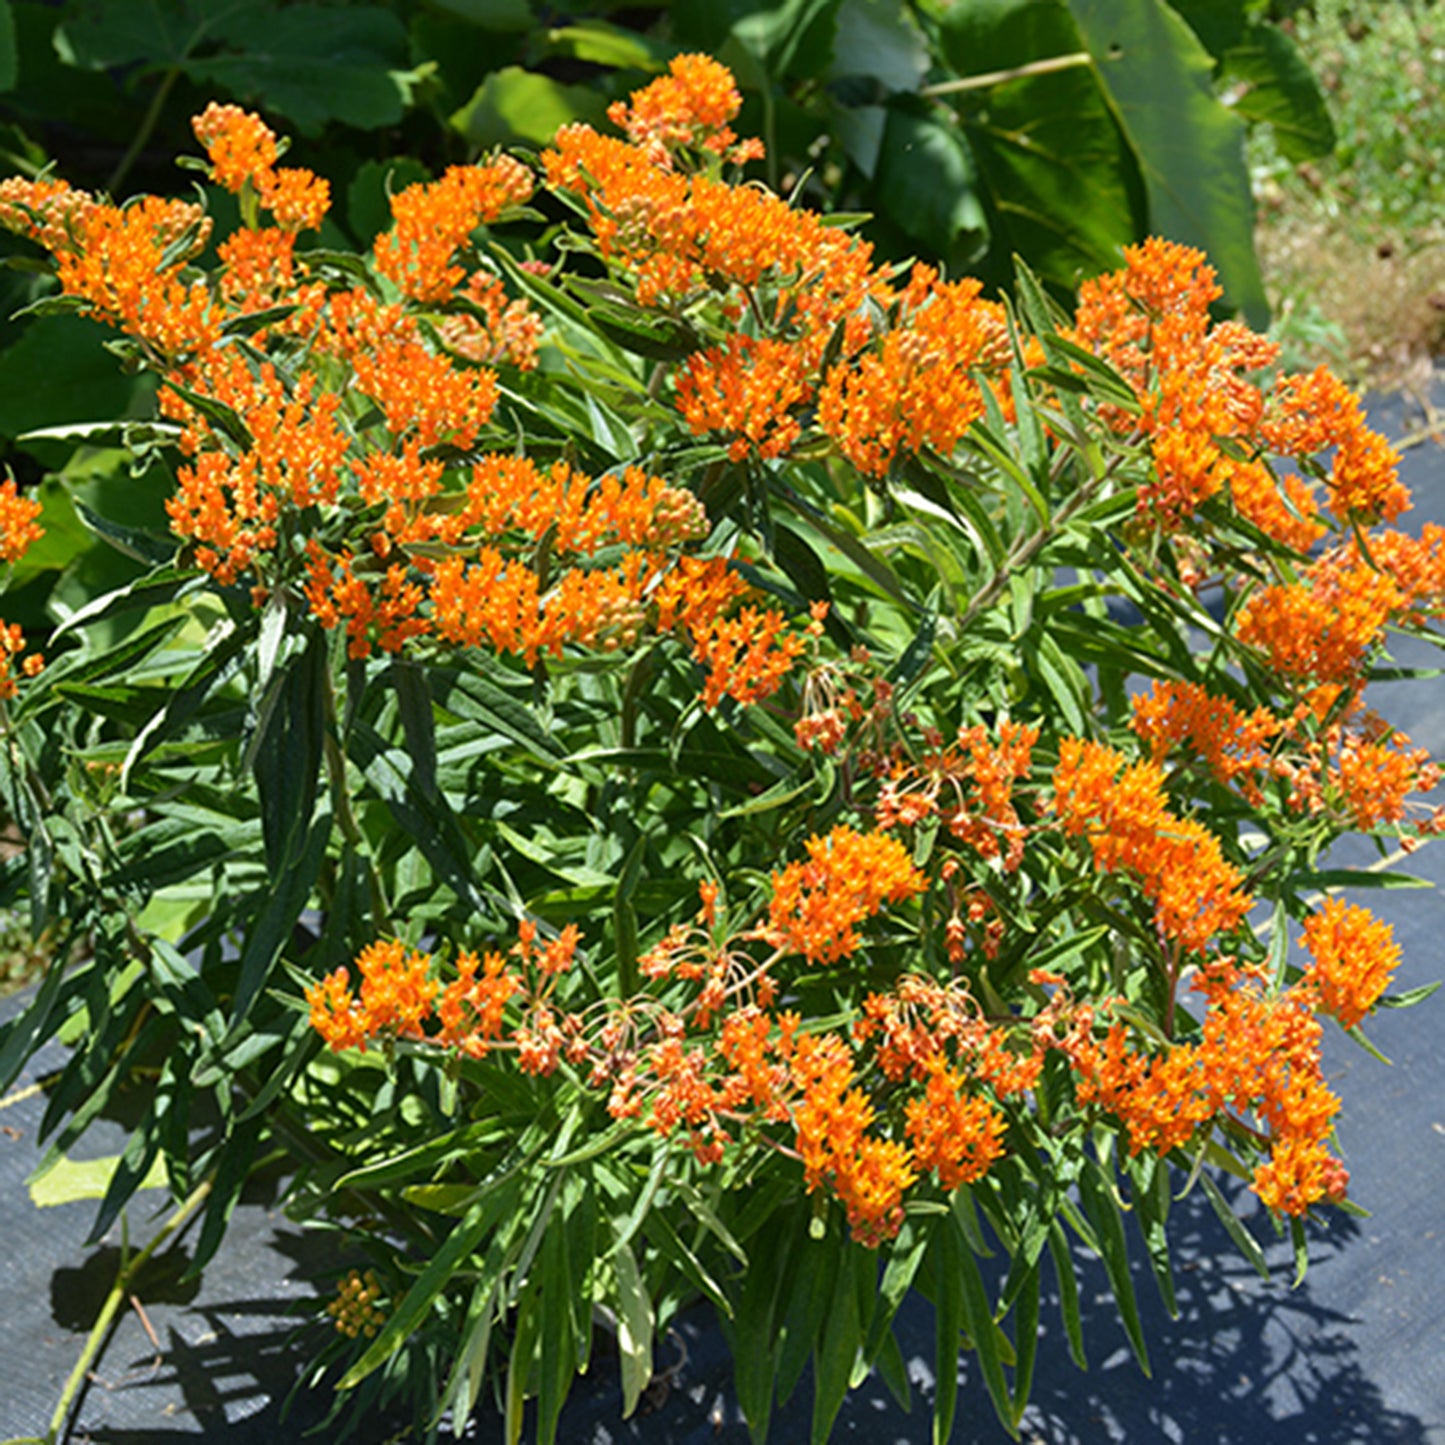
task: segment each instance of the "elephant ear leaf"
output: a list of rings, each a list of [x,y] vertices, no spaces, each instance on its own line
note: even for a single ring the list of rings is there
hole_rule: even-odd
[[[1069,0],[1069,10],[1140,167],[1147,196],[1148,232],[1203,249],[1217,270],[1227,303],[1258,329],[1268,325],[1269,312],[1253,242],[1253,202],[1244,150],[1245,122],[1214,95],[1214,61],[1189,24],[1163,0]]]
[[[1233,110],[1252,124],[1268,123],[1281,154],[1289,161],[1297,163],[1326,155],[1335,147],[1336,135],[1322,89],[1293,40],[1278,27],[1263,23],[1250,24],[1240,42],[1224,54],[1218,79],[1226,92],[1233,94]]]
[[[991,267],[1022,254],[1045,280],[1071,290],[1081,275],[1092,275],[1117,265],[1120,247],[1143,236],[1148,211],[1138,164],[1066,0],[1004,0],[989,5],[952,5],[940,19],[938,35],[943,56],[960,80],[939,88],[953,103],[988,197],[992,236]]]

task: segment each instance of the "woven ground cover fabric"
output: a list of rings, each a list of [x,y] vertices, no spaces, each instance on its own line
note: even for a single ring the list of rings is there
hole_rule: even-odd
[[[1090,1369],[1082,1374],[1070,1361],[1047,1269],[1036,1380],[1022,1438],[1050,1445],[1167,1440],[1219,1445],[1445,1445],[1445,1052],[1445,993],[1414,1010],[1385,1012],[1368,1022],[1369,1036],[1394,1063],[1387,1069],[1328,1028],[1326,1075],[1345,1103],[1338,1132],[1355,1199],[1373,1213],[1364,1221],[1337,1215],[1309,1224],[1314,1260],[1304,1284],[1291,1289],[1292,1255],[1286,1240],[1269,1247],[1273,1278],[1263,1282],[1237,1253],[1200,1190],[1175,1203],[1170,1222],[1180,1316],[1171,1321],[1136,1248],[1136,1286],[1154,1370],[1145,1378],[1131,1356],[1099,1265],[1083,1262],[1083,1310]],[[263,1181],[242,1202],[227,1240],[200,1283],[182,1284],[187,1242],[161,1257],[136,1292],[157,1341],[128,1304],[81,1400],[70,1439],[112,1445],[173,1441],[298,1443],[322,1415],[325,1399],[304,1397],[284,1420],[280,1404],[320,1338],[314,1280],[328,1271],[327,1242],[286,1223]],[[119,1233],[87,1250],[92,1203],[33,1209],[24,1182],[42,1154],[35,1135],[45,1101],[38,1092],[0,1112],[0,1437],[42,1433],[115,1271]],[[565,1411],[557,1439],[572,1445],[741,1445],[750,1438],[730,1389],[730,1357],[707,1312],[686,1313],[656,1351],[659,1367],[677,1367],[628,1421],[621,1421],[617,1373],[603,1344]],[[929,1440],[934,1327],[929,1305],[914,1297],[902,1309],[897,1330],[916,1396],[907,1414],[875,1378],[847,1398],[832,1438],[874,1445],[912,1445]],[[1404,865],[1437,888],[1373,893],[1362,900],[1393,925],[1404,955],[1396,992],[1445,977],[1445,842]],[[1370,698],[1382,713],[1437,757],[1445,755],[1445,681],[1376,686]],[[1417,500],[1409,525],[1445,521],[1445,448],[1430,443],[1407,450],[1402,474]],[[957,1445],[1000,1445],[1005,1440],[970,1357],[962,1357]],[[807,1377],[773,1420],[773,1441],[807,1439],[811,1384]],[[1373,403],[1373,421],[1396,438],[1417,423],[1401,401]],[[81,1152],[100,1155],[123,1147],[124,1127],[102,1120]],[[130,1208],[132,1241],[146,1242],[160,1220],[146,1218],[149,1194]],[[368,1445],[395,1438],[397,1421],[374,1419],[355,1438]],[[471,1423],[465,1439],[501,1441],[501,1420],[489,1414]],[[62,1055],[54,1048],[39,1055],[17,1089],[42,1079]],[[1423,645],[1395,644],[1399,663],[1438,664]],[[1360,843],[1332,861],[1365,865],[1377,855]],[[1258,1211],[1247,1218],[1261,1239],[1273,1236]]]

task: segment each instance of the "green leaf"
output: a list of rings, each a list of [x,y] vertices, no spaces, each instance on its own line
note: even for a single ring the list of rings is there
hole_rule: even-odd
[[[1233,1241],[1261,1278],[1267,1281],[1270,1275],[1268,1263],[1263,1250],[1254,1236],[1239,1218],[1217,1185],[1206,1171],[1199,1175],[1199,1181],[1216,1214]]]
[[[617,1247],[611,1256],[615,1282],[616,1312],[623,1398],[623,1419],[631,1416],[652,1376],[652,1351],[653,1319],[652,1304],[631,1247],[624,1243]]]
[[[245,3],[226,7],[215,28],[231,52],[186,63],[189,79],[201,86],[220,85],[240,99],[261,104],[287,118],[302,134],[315,135],[330,121],[369,130],[397,124],[402,119],[411,94],[406,30],[397,16],[380,6],[292,4],[276,9],[261,4]]]
[[[1441,980],[1426,985],[1422,985],[1397,994],[1393,993],[1382,995],[1377,1002],[1378,1007],[1399,1009],[1413,1007],[1433,995],[1441,986]]]
[[[934,1403],[932,1445],[945,1445],[951,1438],[958,1391],[958,1362],[964,1310],[962,1268],[962,1257],[969,1248],[954,1228],[944,1226],[933,1233],[931,1254],[935,1317],[935,1365],[936,1391]]]
[[[1301,891],[1331,891],[1345,889],[1373,888],[1387,890],[1429,888],[1434,886],[1431,880],[1395,871],[1345,868],[1303,871],[1295,874],[1291,880],[1293,886]]]
[[[826,1445],[831,1436],[833,1424],[846,1396],[863,1340],[863,1323],[860,1319],[853,1264],[849,1256],[861,1248],[850,1245],[834,1264],[832,1297],[824,1319],[815,1362],[815,1394],[811,1425],[811,1445]],[[872,1265],[872,1253],[868,1252],[868,1263]]]
[[[1089,1159],[1079,1175],[1080,1202],[1095,1230],[1100,1252],[1127,1336],[1142,1369],[1147,1376],[1151,1373],[1145,1341],[1132,1282],[1121,1212],[1111,1180],[1098,1160]]]
[[[664,69],[672,48],[639,33],[599,20],[583,20],[576,24],[549,30],[546,35],[547,47],[555,53],[566,55],[578,60],[614,68],[659,71]]]
[[[1226,303],[1242,311],[1252,326],[1263,330],[1270,314],[1253,245],[1253,201],[1244,153],[1244,124],[1212,94],[1213,60],[1185,21],[1162,0],[1069,0],[1071,12],[1136,156],[1148,196],[1148,232],[1201,248],[1218,272]]]
[[[566,758],[566,751],[540,722],[530,707],[485,678],[472,672],[442,668],[429,668],[427,675],[432,695],[438,707],[460,718],[477,722],[520,745],[536,760],[555,764]]]
[[[280,880],[304,852],[318,792],[325,730],[326,638],[321,630],[314,627],[305,647],[275,674],[262,707],[252,762],[258,792],[267,863],[273,877]]]
[[[311,826],[308,833],[298,840],[278,881],[260,895],[264,905],[248,931],[241,958],[233,1011],[232,1035],[241,1027],[249,1008],[259,994],[306,907],[325,858],[331,831],[330,815],[323,813]]]
[[[1016,1433],[1020,1425],[1029,1400],[1031,1390],[1039,1336],[1040,1294],[1040,1265],[1036,1259],[1028,1272],[1018,1295],[1015,1311],[1016,1365],[1012,1398],[1012,1421]]]
[[[20,338],[0,354],[0,434],[11,438],[41,428],[93,420],[98,413],[120,413],[126,406],[136,383],[121,373],[114,356],[104,349],[105,330],[90,320],[64,315],[35,318],[26,324]]]
[[[337,1384],[339,1389],[351,1389],[397,1350],[430,1311],[433,1303],[486,1233],[514,1214],[522,1191],[518,1176],[513,1176],[489,1189],[441,1243],[371,1344]]]
[[[1084,1347],[1077,1278],[1067,1239],[1060,1223],[1055,1219],[1049,1228],[1048,1243],[1055,1268],[1056,1279],[1059,1285],[1060,1309],[1071,1356],[1081,1370],[1088,1369]]]
[[[1021,253],[1047,281],[1072,291],[1080,277],[1116,267],[1119,248],[1142,236],[1147,209],[1138,167],[1093,67],[1086,63],[995,82],[951,96],[988,193],[993,234],[993,269],[1006,275],[1012,255]],[[1038,61],[1078,55],[1085,48],[1066,0],[994,0],[988,4],[952,4],[943,14],[939,31],[943,54],[959,77],[1003,74]]]
[[[18,76],[18,61],[16,37],[13,15],[8,0],[0,0],[0,91],[7,91],[15,87]]]
[[[875,193],[880,211],[929,253],[946,258],[975,256],[981,251],[989,233],[972,156],[957,126],[945,124],[927,103],[915,97],[897,97],[888,104],[876,165]]]
[[[523,142],[538,146],[549,144],[561,126],[581,121],[599,128],[605,124],[607,101],[595,90],[580,86],[570,86],[518,66],[508,66],[490,73],[465,105],[449,118],[449,125],[464,136],[470,145],[484,149]]]
[[[1313,72],[1292,39],[1276,24],[1258,21],[1249,24],[1240,42],[1224,55],[1218,79],[1230,94],[1232,109],[1252,124],[1269,124],[1281,154],[1295,164],[1330,154],[1337,140],[1325,97]]]
[[[123,1155],[111,1155],[78,1161],[61,1154],[49,1166],[37,1171],[27,1183],[32,1204],[39,1208],[88,1200],[100,1200],[106,1195],[122,1164]],[[149,1165],[134,1189],[165,1188],[167,1181],[163,1160],[153,1155]]]
[[[528,0],[428,0],[435,8],[489,31],[500,33],[521,33],[536,27],[537,19]]]
[[[971,1339],[978,1356],[985,1385],[1000,1421],[1011,1435],[1016,1436],[1011,1400],[1003,1366],[1002,1337],[972,1248],[968,1247],[961,1228],[940,1230],[940,1234],[952,1234],[957,1242],[953,1257],[962,1283],[959,1300],[963,1325]]]

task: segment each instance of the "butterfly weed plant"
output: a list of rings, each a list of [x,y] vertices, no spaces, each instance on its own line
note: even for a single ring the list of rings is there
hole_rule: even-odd
[[[169,532],[89,508],[86,523],[135,560],[133,580],[65,616],[46,638],[3,632],[3,799],[27,846],[3,865],[4,886],[54,942],[55,965],[2,1041],[5,1078],[57,1032],[72,1045],[44,1121],[58,1153],[122,1090],[139,1122],[100,1202],[98,1236],[155,1168],[200,1217],[196,1265],[212,1255],[252,1166],[285,1159],[291,1209],[365,1257],[318,1312],[318,1365],[344,1413],[402,1395],[428,1431],[494,1402],[515,1440],[527,1415],[546,1442],[601,1330],[615,1334],[624,1414],[653,1377],[653,1342],[683,1306],[707,1300],[735,1343],[736,1393],[757,1440],[812,1362],[815,1441],[870,1370],[908,1397],[893,1315],[910,1289],[930,1299],[938,1326],[933,1438],[949,1439],[964,1346],[1003,1424],[1016,1433],[1029,1393],[1045,1281],[1053,1277],[1071,1351],[1085,1361],[1073,1249],[1099,1253],[1138,1359],[1148,1360],[1126,1256],[1124,1212],[1133,1213],[1166,1303],[1173,1303],[1166,1214],[1177,1191],[1200,1187],[1261,1270],[1258,1219],[1292,1233],[1302,1260],[1310,1211],[1350,1204],[1319,1047],[1326,1018],[1356,1035],[1386,994],[1399,949],[1320,858],[1349,832],[1415,846],[1445,822],[1425,801],[1438,769],[1365,703],[1392,632],[1432,636],[1445,608],[1445,529],[1408,532],[1396,455],[1331,373],[1279,374],[1270,342],[1210,310],[1220,293],[1204,255],[1159,239],[1132,248],[1066,312],[1023,271],[1011,304],[923,265],[881,265],[844,218],[815,214],[745,178],[761,147],[732,133],[738,93],[716,61],[691,55],[609,113],[616,133],[567,125],[537,158],[501,155],[395,191],[391,224],[366,255],[308,246],[330,203],[326,180],[279,164],[284,145],[256,115],[214,104],[194,121],[210,182],[237,195],[241,225],[219,239],[200,204],[145,196],[119,205],[48,176],[0,183],[0,220],[48,252],[58,285],[40,303],[111,327],[121,364],[155,377],[154,416],[66,433],[165,469]],[[10,481],[0,487],[3,558],[17,560],[48,517]],[[1259,1196],[1257,1221],[1239,1219],[1225,1173]]]

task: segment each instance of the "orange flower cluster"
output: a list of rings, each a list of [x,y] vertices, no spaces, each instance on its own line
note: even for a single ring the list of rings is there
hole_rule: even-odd
[[[418,340],[384,339],[351,357],[356,388],[377,402],[385,417],[386,428],[398,442],[414,440],[424,449],[445,441],[461,449],[470,448],[490,418],[497,399],[497,375],[488,368],[457,368],[444,356],[434,353]]]
[[[1053,776],[1053,807],[1068,835],[1088,837],[1096,866],[1107,872],[1126,871],[1136,876],[1155,909],[1155,922],[1161,933],[1188,951],[1202,950],[1216,935],[1233,930],[1253,905],[1238,871],[1224,859],[1219,842],[1201,823],[1171,814],[1163,792],[1163,770],[1153,762],[1128,763],[1122,754],[1102,744],[1068,737],[1060,743],[1060,759]]]
[[[1227,699],[1209,693],[1196,683],[1156,681],[1150,692],[1134,697],[1131,729],[1149,747],[1154,761],[1159,763],[1173,750],[1186,744],[1201,757],[1213,775],[1222,783],[1238,785],[1246,799],[1256,804],[1261,797],[1258,775],[1271,769],[1269,745],[1281,734],[1281,721],[1262,705],[1246,715]]]
[[[205,284],[178,279],[186,261],[205,246],[212,223],[194,204],[148,196],[126,207],[92,204],[74,210],[54,252],[62,291],[86,302],[86,315],[127,332],[166,358],[205,353],[220,339],[219,317]]]
[[[861,833],[841,824],[824,837],[814,836],[807,841],[808,861],[792,863],[772,875],[772,895],[765,938],[785,952],[801,954],[808,962],[833,963],[854,953],[861,943],[855,926],[878,913],[885,902],[900,903],[924,890],[927,878],[915,867],[903,843],[882,833]]]
[[[1081,1005],[1059,1046],[1070,1058],[1078,1103],[1096,1103],[1125,1123],[1134,1154],[1145,1148],[1164,1154],[1189,1144],[1200,1127],[1219,1119],[1255,1117],[1264,1128],[1270,1157],[1256,1169],[1252,1187],[1267,1207],[1286,1214],[1301,1215],[1316,1201],[1342,1199],[1348,1175],[1325,1147],[1340,1102],[1324,1082],[1320,1061],[1320,1028],[1309,989],[1292,989],[1270,997],[1257,973],[1218,959],[1207,967],[1196,984],[1209,1000],[1199,1043],[1170,1044],[1161,1052],[1136,1051],[1122,1022],[1113,1022],[1101,1044],[1093,1035],[1093,1007]]]
[[[1327,483],[1330,509],[1343,521],[1353,517],[1366,522],[1393,520],[1410,507],[1410,493],[1398,477],[1399,453],[1366,425],[1359,397],[1324,367],[1306,375],[1287,375],[1279,378],[1260,426],[1261,441],[1272,451],[1301,458],[1335,448]]]
[[[1356,828],[1367,833],[1385,825],[1398,825],[1404,818],[1409,794],[1430,792],[1440,783],[1441,771],[1424,749],[1411,749],[1409,737],[1382,724],[1343,736],[1333,779],[1343,808]],[[1418,826],[1421,835],[1445,830],[1445,808],[1441,808]]]
[[[879,829],[887,830],[899,826],[911,826],[936,815],[952,835],[987,859],[999,859],[1006,872],[1016,871],[1022,862],[1027,828],[1021,822],[1014,803],[1015,785],[1028,775],[1039,728],[1005,721],[999,725],[997,743],[991,742],[983,725],[960,729],[955,744],[926,752],[917,763],[896,761],[880,790],[874,813]]]
[[[487,165],[451,166],[437,182],[412,184],[390,199],[395,226],[375,241],[374,252],[378,271],[396,284],[405,295],[423,303],[449,300],[467,274],[453,259],[479,226],[496,221],[509,210],[522,205],[532,194],[532,178],[525,166],[510,157],[502,156]]]
[[[1140,490],[1139,511],[1170,531],[1226,486],[1240,515],[1279,544],[1303,553],[1325,530],[1313,493],[1296,475],[1279,480],[1264,458],[1269,453],[1306,459],[1333,447],[1334,454],[1327,480],[1328,505],[1339,521],[1393,519],[1409,506],[1409,493],[1398,478],[1398,453],[1366,425],[1358,397],[1323,368],[1306,376],[1282,376],[1269,390],[1250,378],[1274,362],[1279,349],[1238,322],[1210,323],[1208,306],[1221,295],[1214,273],[1197,250],[1155,238],[1126,250],[1123,270],[1082,283],[1073,336],[1109,362],[1134,389],[1140,404],[1137,415],[1118,408],[1102,409],[1116,429],[1148,438],[1156,476]]]
[[[452,298],[461,309],[459,314],[444,316],[437,325],[437,333],[446,347],[462,359],[480,365],[513,365],[524,371],[534,369],[543,332],[542,322],[524,298],[509,299],[500,279],[484,271],[474,272]]]
[[[1221,489],[1230,473],[1219,439],[1248,437],[1259,421],[1263,398],[1243,374],[1269,365],[1279,349],[1236,323],[1210,324],[1209,305],[1223,293],[1200,251],[1155,238],[1125,249],[1125,268],[1081,284],[1073,338],[1108,361],[1133,388],[1141,401],[1138,416],[1115,409],[1108,416],[1120,431],[1138,431],[1150,441],[1155,476],[1139,490],[1139,511],[1170,530]],[[1268,488],[1266,475],[1252,476],[1256,495]]]
[[[1262,649],[1274,671],[1293,681],[1358,686],[1372,651],[1383,638],[1386,625],[1412,606],[1393,577],[1347,549],[1336,549],[1305,570],[1302,581],[1265,587],[1253,592],[1239,612],[1236,631],[1240,642]]]
[[[425,1037],[423,1026],[430,1016],[438,987],[430,972],[431,956],[406,949],[398,939],[370,944],[355,960],[360,977],[359,994],[351,991],[349,970],[342,966],[305,991],[311,1024],[333,1051],[355,1047],[365,1051],[369,1041],[382,1034],[388,1037],[419,1040]]]
[[[212,180],[230,192],[240,192],[248,185],[258,198],[261,207],[272,214],[278,227],[290,232],[318,228],[330,207],[330,184],[307,170],[275,167],[280,151],[275,134],[256,116],[237,107],[212,102],[192,123],[194,132],[209,156]]]
[[[1356,1027],[1383,995],[1400,960],[1400,948],[1394,941],[1392,928],[1362,907],[1332,897],[1306,919],[1302,942],[1312,957],[1312,965],[1305,975],[1304,986],[1316,993],[1320,1010],[1335,1017],[1344,1029]]]
[[[765,459],[786,455],[798,441],[802,428],[797,412],[814,397],[809,362],[804,349],[793,342],[735,334],[721,344],[687,358],[677,378],[677,407],[696,436],[712,431],[730,437],[729,456],[739,462],[752,452]]]
[[[335,499],[340,484],[342,464],[349,442],[337,419],[342,399],[332,392],[320,391],[314,375],[306,374],[291,388],[269,363],[254,373],[235,351],[221,351],[183,375],[200,384],[208,399],[230,408],[244,428],[249,442],[241,447],[234,438],[218,436],[218,423],[169,386],[161,389],[161,410],[186,424],[180,444],[195,460],[177,470],[178,491],[165,502],[175,534],[196,543],[196,563],[227,585],[255,566],[258,555],[276,548],[277,524],[283,509],[298,510]]]
[[[616,102],[608,109],[608,118],[656,163],[667,167],[675,151],[686,149],[707,150],[740,164],[747,160],[762,158],[762,143],[751,139],[740,143],[729,125],[741,109],[741,99],[730,71],[707,55],[685,54],[672,58],[667,74],[632,94],[627,102]]]
[[[0,484],[0,560],[10,564],[18,561],[33,543],[44,535],[43,529],[35,522],[41,511],[41,504],[32,498],[21,496],[13,477],[6,477]]]
[[[942,283],[932,269],[918,264],[899,298],[900,318],[884,335],[877,349],[864,352],[852,365],[840,363],[830,369],[818,399],[818,423],[860,472],[881,476],[897,454],[930,447],[947,457],[985,408],[974,367],[999,371],[1010,355],[1003,307],[979,300],[981,284],[971,278],[955,283]]]

